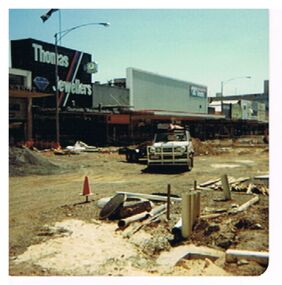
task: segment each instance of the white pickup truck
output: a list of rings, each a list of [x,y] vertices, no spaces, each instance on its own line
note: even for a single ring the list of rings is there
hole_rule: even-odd
[[[193,166],[193,161],[194,151],[191,137],[189,132],[183,128],[171,128],[169,129],[160,131],[155,135],[154,140],[152,145],[147,147],[147,164],[148,168],[155,166],[181,166],[186,167],[186,169],[190,171]]]

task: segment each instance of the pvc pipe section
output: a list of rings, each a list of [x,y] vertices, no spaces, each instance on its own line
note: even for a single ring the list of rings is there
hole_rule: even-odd
[[[118,226],[119,228],[123,228],[127,226],[131,223],[137,221],[148,218],[150,215],[150,213],[146,211],[147,212],[145,212],[138,214],[132,216],[124,219],[119,220],[118,222]]]
[[[167,197],[165,196],[156,195],[146,194],[139,193],[123,192],[115,192],[118,194],[124,194],[128,197],[126,198],[141,198],[156,201],[160,201],[167,202]],[[170,196],[170,200],[173,201],[181,202],[181,198],[171,197]]]
[[[192,219],[191,198],[191,194],[189,193],[185,193],[183,194],[182,195],[182,204],[181,202],[182,210],[182,222],[181,233],[183,238],[185,239],[189,238],[192,232]]]
[[[123,228],[127,226],[131,223],[137,221],[148,218],[149,217],[153,217],[166,210],[167,206],[168,205],[165,204],[158,206],[154,208],[149,212],[146,212],[148,211],[123,219],[119,220],[118,225],[119,228]]]
[[[200,191],[195,191],[188,193],[184,193],[182,196],[182,216],[174,226],[172,229],[172,233],[177,240],[181,238],[187,238],[191,235],[193,226],[198,218],[200,217]]]
[[[229,249],[225,252],[226,262],[236,262],[238,258],[239,259],[245,259],[255,261],[263,265],[267,265],[269,260],[269,253],[267,252],[263,252],[251,251],[241,250]]]
[[[152,209],[149,213],[151,217],[152,217],[156,215],[166,209],[167,209],[167,204],[163,204],[163,205],[158,206]]]

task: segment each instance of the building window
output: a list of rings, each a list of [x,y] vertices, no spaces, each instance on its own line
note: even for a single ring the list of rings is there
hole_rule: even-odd
[[[10,103],[9,106],[9,110],[12,111],[20,111],[20,104],[16,103]]]
[[[12,86],[24,86],[25,78],[24,76],[17,75],[13,74],[9,74],[9,85]]]

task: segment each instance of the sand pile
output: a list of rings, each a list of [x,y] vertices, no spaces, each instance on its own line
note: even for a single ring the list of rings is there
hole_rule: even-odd
[[[121,232],[115,232],[116,228],[116,224],[100,224],[99,221],[92,223],[88,223],[78,220],[66,220],[57,224],[51,229],[58,232],[57,237],[40,244],[30,246],[25,253],[17,257],[14,263],[31,262],[44,268],[55,272],[59,274],[68,275],[106,275],[111,274],[116,275],[125,273],[129,274],[130,269],[134,261],[141,260],[136,247],[122,238]],[[132,268],[135,274],[138,268]]]
[[[41,267],[42,269],[57,275],[110,275],[117,276],[121,275],[125,276],[166,275],[226,275],[223,269],[217,267],[210,260],[194,261],[183,260],[176,268],[173,264],[158,264],[151,255],[155,250],[150,251],[148,245],[151,245],[155,237],[142,231],[135,234],[132,238],[128,239],[123,238],[122,232],[117,230],[116,224],[110,223],[104,223],[95,219],[90,223],[74,219],[69,219],[57,223],[52,227],[45,225],[39,234],[53,237],[39,244],[30,246],[24,253],[16,257],[12,262],[18,265],[25,263],[30,263]],[[163,251],[164,255],[169,254],[169,252]]]
[[[26,148],[9,147],[9,176],[20,176],[32,174],[52,174],[57,172],[60,167],[51,162],[48,159],[43,157],[38,153],[32,151]]]

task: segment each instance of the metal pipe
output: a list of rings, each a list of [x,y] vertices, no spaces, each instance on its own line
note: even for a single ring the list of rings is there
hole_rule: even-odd
[[[152,209],[149,213],[151,217],[155,216],[156,215],[164,210],[168,209],[167,208],[167,204],[163,204],[163,205],[158,206]]]
[[[171,190],[171,186],[169,183],[167,186],[167,220],[170,220],[170,206]]]
[[[97,201],[97,207],[102,209],[113,197],[113,196],[109,197],[106,197],[102,198]],[[124,207],[133,205],[140,202],[150,201],[147,199],[143,199],[139,198],[137,199],[136,197],[136,200],[129,201],[125,201],[123,204]],[[154,205],[151,201],[151,205],[153,209]]]
[[[150,218],[150,213],[146,211],[146,212],[141,213],[124,219],[119,220],[118,222],[118,226],[119,228],[123,228],[127,226],[131,223],[137,221],[148,218],[149,216]]]
[[[159,201],[167,202],[167,197],[165,196],[154,195],[148,194],[137,193],[125,192],[115,192],[118,194],[123,194],[127,195],[128,198],[142,198],[150,200]],[[170,200],[173,201],[181,202],[182,199],[181,198],[171,197]]]
[[[59,115],[59,98],[58,83],[59,79],[58,70],[58,33],[57,33],[53,36],[55,36],[55,85],[56,91],[55,92],[56,99],[55,97],[56,103],[55,115],[56,125],[56,139],[57,147],[61,146],[60,145],[60,134]]]
[[[236,262],[238,258],[239,259],[245,259],[255,261],[263,265],[267,265],[269,260],[269,253],[267,252],[265,252],[249,251],[243,250],[229,249],[225,252],[225,256],[226,262]]]

